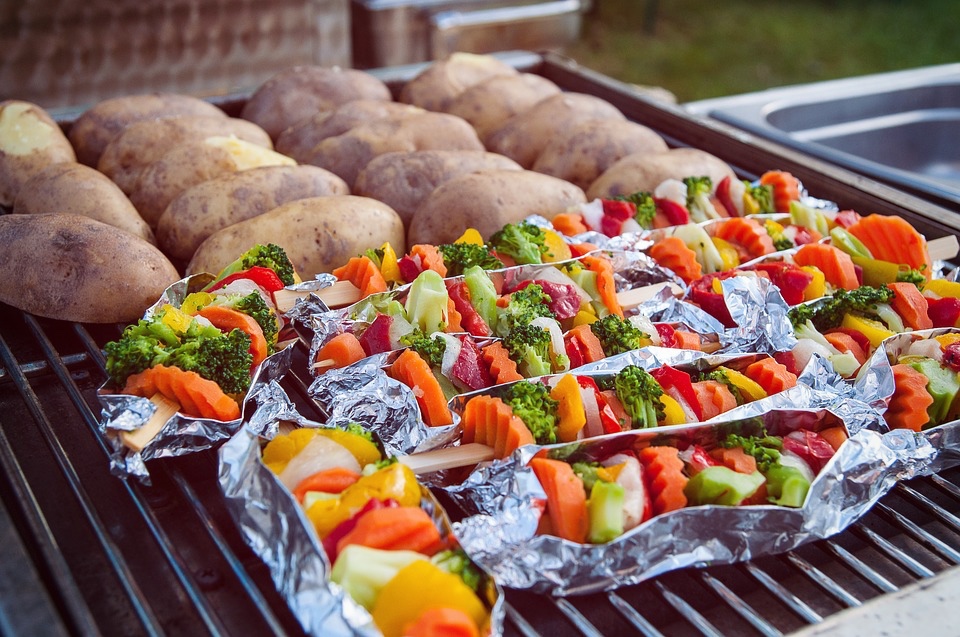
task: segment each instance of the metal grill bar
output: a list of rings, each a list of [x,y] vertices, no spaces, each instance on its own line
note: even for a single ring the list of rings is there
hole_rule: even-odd
[[[506,617],[521,634],[525,637],[539,637],[539,634],[521,614],[511,605],[509,603],[505,603],[505,609]]]
[[[766,637],[780,637],[782,633],[760,616],[758,612],[738,596],[722,582],[703,570],[701,577],[704,583],[719,597],[759,632]]]
[[[829,540],[823,543],[827,550],[839,559],[844,562],[848,569],[864,578],[881,592],[888,593],[896,592],[899,588],[868,565],[857,557],[835,542]]]
[[[603,637],[602,633],[594,627],[572,603],[566,599],[560,598],[550,598],[563,615],[586,637]]]
[[[851,528],[855,533],[863,538],[904,568],[919,578],[928,578],[933,576],[934,574],[931,570],[921,564],[915,559],[899,549],[888,540],[863,524],[863,522],[856,522]]]
[[[621,615],[637,630],[646,637],[663,637],[662,633],[658,630],[640,613],[615,592],[611,592],[607,594],[608,600]]]
[[[939,475],[931,475],[929,478],[933,483],[952,496],[960,501],[960,486],[947,481]]]
[[[921,493],[910,487],[902,483],[897,485],[897,491],[907,497],[951,528],[955,532],[960,533],[960,517],[957,516],[947,511]]]
[[[892,520],[917,540],[927,545],[944,558],[954,564],[960,564],[960,552],[952,548],[942,541],[924,530],[915,523],[902,514],[896,511],[885,504],[881,502],[875,506],[875,510],[881,513],[887,518]]]
[[[698,611],[691,605],[682,598],[673,592],[660,580],[655,580],[654,584],[656,588],[668,603],[685,619],[707,637],[722,637],[722,634]]]
[[[799,617],[805,621],[812,624],[822,621],[822,617],[804,602],[790,592],[755,563],[749,562],[744,564],[744,569],[764,586],[770,592]]]
[[[28,378],[32,378],[38,376],[47,371],[48,365],[46,361],[35,361],[20,365],[20,370],[23,375]],[[68,367],[82,364],[88,360],[86,354],[76,354],[63,356],[62,363]],[[4,367],[0,367],[0,383],[8,378],[8,373]]]
[[[854,596],[841,586],[834,580],[826,575],[794,552],[791,552],[786,555],[787,560],[802,573],[821,588],[847,607],[853,607],[860,606],[861,602]]]

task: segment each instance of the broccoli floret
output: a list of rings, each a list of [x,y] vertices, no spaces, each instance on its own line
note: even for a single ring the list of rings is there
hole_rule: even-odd
[[[245,270],[255,266],[265,267],[274,271],[285,285],[291,285],[295,283],[294,268],[284,250],[279,245],[272,244],[259,244],[244,253],[236,260],[227,266],[218,276],[216,280],[221,280],[231,274]]]
[[[216,382],[226,394],[241,394],[246,392],[250,385],[250,370],[254,359],[250,351],[251,340],[248,334],[239,329],[235,329],[226,334],[221,333],[213,338],[209,336],[192,340],[185,340],[182,345],[171,353],[168,363],[186,371],[194,371],[204,378]]]
[[[574,472],[583,482],[585,490],[588,496],[594,485],[599,479],[598,470],[601,465],[597,462],[576,462],[571,465]]]
[[[896,277],[896,282],[908,282],[920,286],[926,282],[926,278],[922,272],[922,270],[914,269],[908,269],[899,271]]]
[[[746,195],[750,197],[756,202],[759,213],[769,213],[776,212],[773,200],[773,190],[771,186],[761,185],[753,185],[745,181],[746,191]]]
[[[782,225],[771,220],[767,220],[764,224],[764,228],[772,240],[775,250],[780,251],[790,249],[794,247],[793,241],[784,235],[783,231],[784,229]]]
[[[532,326],[528,323],[517,324],[503,339],[503,343],[510,354],[512,360],[517,362],[520,373],[528,377],[540,376],[551,373],[552,369],[550,355],[551,338],[548,331],[539,327]]]
[[[894,296],[894,292],[886,287],[878,287],[863,286],[851,291],[839,289],[828,299],[819,303],[794,306],[787,312],[792,324],[795,328],[809,320],[818,331],[822,332],[840,325],[845,314],[852,312],[871,318],[877,318],[876,310],[877,304],[890,302]]]
[[[709,196],[712,192],[712,179],[708,176],[700,176],[694,177],[692,176],[681,179],[687,188],[687,207],[689,208],[695,201],[696,197],[703,195]]]
[[[507,224],[490,238],[489,246],[499,254],[513,258],[517,264],[537,264],[542,263],[542,256],[548,253],[549,249],[544,242],[546,238],[542,229],[532,224],[525,222],[518,224]]]
[[[443,356],[445,352],[446,342],[442,337],[437,337],[424,334],[419,328],[415,328],[413,331],[400,337],[400,343],[405,346],[409,347],[415,351],[432,366],[437,367],[441,367]]]
[[[730,434],[719,444],[724,447],[729,448],[741,447],[747,454],[752,456],[756,459],[758,468],[761,472],[765,472],[775,465],[779,463],[782,442],[778,437],[769,436],[764,433],[762,436],[742,436],[735,434]]]
[[[506,307],[498,311],[498,318],[495,331],[500,337],[505,337],[519,325],[527,324],[538,317],[552,317],[553,315],[549,308],[550,296],[545,293],[541,285],[537,284],[530,284],[524,288],[513,292]]]
[[[630,417],[632,429],[656,427],[659,420],[664,419],[664,407],[660,399],[664,392],[662,388],[653,376],[638,366],[630,365],[618,372],[615,378],[614,385],[617,397]]]
[[[538,444],[552,444],[557,442],[556,421],[559,402],[550,397],[548,388],[543,384],[538,382],[518,381],[508,388],[503,400],[512,407],[513,413],[521,419],[533,435]]]
[[[632,202],[636,207],[637,211],[634,218],[641,227],[648,229],[653,228],[653,222],[657,209],[652,193],[640,191],[629,195],[616,196],[612,199]]]
[[[638,349],[649,343],[648,335],[628,321],[614,314],[611,314],[590,324],[591,330],[600,341],[605,355],[611,356]]]
[[[277,339],[278,327],[275,311],[268,306],[261,295],[256,291],[233,302],[232,307],[237,310],[252,317],[257,322],[261,329],[268,345],[268,349],[272,352]]]
[[[358,423],[352,422],[346,425],[344,429],[349,433],[363,438],[370,442],[374,442],[372,433]]]
[[[368,248],[364,253],[364,255],[371,259],[372,262],[376,265],[378,269],[382,267],[382,262],[385,252],[383,248]]]
[[[478,593],[483,577],[482,573],[461,548],[447,549],[436,554],[429,559],[433,564],[450,573],[459,576],[464,583],[470,588]]]
[[[442,244],[438,247],[447,268],[447,276],[461,276],[466,269],[472,266],[478,266],[484,270],[492,270],[505,267],[503,262],[496,258],[487,247],[471,243],[455,243],[451,244]]]

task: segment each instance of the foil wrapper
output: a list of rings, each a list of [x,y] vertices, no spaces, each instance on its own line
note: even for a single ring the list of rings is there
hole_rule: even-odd
[[[267,567],[275,587],[307,634],[326,637],[355,636],[372,636],[380,634],[369,613],[338,586],[329,580],[331,566],[310,522],[301,507],[276,477],[260,460],[261,450],[257,434],[245,427],[219,449],[219,483],[225,497],[227,508],[246,542]],[[485,575],[479,594],[491,610],[491,635],[502,635],[505,611],[503,592],[489,575]],[[430,492],[423,488],[421,507],[432,517],[444,537],[452,533],[452,526],[446,513]]]
[[[286,286],[286,290],[303,293],[303,296],[296,301],[295,305],[283,314],[286,318],[295,323],[309,325],[311,316],[329,311],[328,307],[316,293],[326,288],[332,287],[338,280],[334,275],[326,273],[320,273],[312,280],[305,281],[291,286]]]

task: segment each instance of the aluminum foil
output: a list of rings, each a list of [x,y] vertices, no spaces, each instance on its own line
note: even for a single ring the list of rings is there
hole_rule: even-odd
[[[316,293],[323,289],[333,286],[337,279],[334,275],[326,273],[320,273],[312,280],[305,281],[285,288],[287,290],[304,293],[304,296],[296,301],[295,305],[283,315],[294,323],[309,324],[311,316],[330,310]]]
[[[260,460],[261,452],[258,435],[245,427],[219,449],[219,481],[229,512],[247,543],[268,568],[274,585],[307,634],[327,637],[380,635],[369,613],[333,582],[329,581],[330,565],[311,524],[302,509],[289,492]],[[481,586],[480,594],[491,608],[491,635],[502,635],[504,612],[503,591],[488,575]],[[422,506],[446,536],[453,532],[448,517],[431,493],[424,488]]]

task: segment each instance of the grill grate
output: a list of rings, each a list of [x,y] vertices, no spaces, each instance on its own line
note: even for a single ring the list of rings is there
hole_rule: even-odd
[[[2,305],[0,312],[0,492],[4,511],[25,549],[24,567],[35,573],[34,598],[52,600],[41,615],[1,604],[0,625],[28,633],[22,626],[61,627],[74,634],[299,634],[298,625],[274,589],[265,568],[246,547],[225,510],[216,480],[216,457],[212,451],[152,463],[152,487],[109,476],[107,449],[97,433],[98,405],[95,392],[105,378],[101,345],[119,335],[118,326],[85,326],[40,319]],[[960,472],[952,470],[896,486],[867,516],[839,536],[804,546],[782,556],[765,557],[743,564],[679,571],[611,592],[556,600],[521,591],[508,591],[506,634],[528,637],[553,634],[670,636],[785,635],[960,564]],[[320,418],[306,392],[308,379],[294,372],[285,382],[292,398],[307,415]],[[295,356],[301,363],[307,349],[300,345]]]

